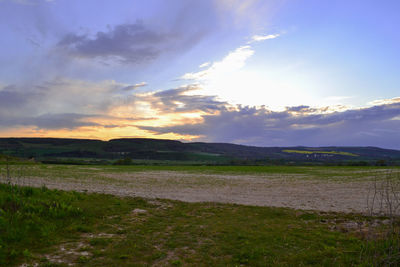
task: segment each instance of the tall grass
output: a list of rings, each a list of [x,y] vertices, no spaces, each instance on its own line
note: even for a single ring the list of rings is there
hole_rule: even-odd
[[[18,258],[29,257],[30,253],[28,249],[38,243],[42,245],[51,244],[54,239],[54,234],[68,225],[71,221],[79,219],[83,214],[80,208],[70,204],[80,198],[79,194],[68,192],[51,191],[44,187],[40,188],[22,187],[16,186],[9,184],[0,184],[0,265],[5,265],[13,261]]]

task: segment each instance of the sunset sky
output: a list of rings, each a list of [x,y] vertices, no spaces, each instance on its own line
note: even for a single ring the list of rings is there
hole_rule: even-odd
[[[107,139],[132,137],[164,138],[189,141],[224,142],[262,146],[331,146],[376,146],[400,149],[400,1],[352,0],[323,1],[319,0],[142,0],[0,0],[0,137],[55,137]]]

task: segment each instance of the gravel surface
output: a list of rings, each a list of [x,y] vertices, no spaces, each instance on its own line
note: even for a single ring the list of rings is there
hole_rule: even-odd
[[[14,180],[16,184],[39,187],[45,185],[49,188],[56,189],[103,193],[124,196],[151,198],[161,198],[193,202],[216,202],[263,206],[286,207],[297,209],[343,212],[352,212],[363,213],[367,211],[367,198],[371,183],[366,181],[349,182],[327,181],[311,179],[295,174],[262,174],[248,175],[208,174],[167,171],[147,171],[145,172],[119,173],[103,173],[99,178],[89,177],[80,179],[74,178],[59,178],[27,177]]]

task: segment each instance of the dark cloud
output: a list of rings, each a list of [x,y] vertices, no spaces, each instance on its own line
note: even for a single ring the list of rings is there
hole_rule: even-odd
[[[65,113],[61,114],[45,114],[37,116],[33,116],[21,117],[22,116],[15,117],[11,116],[7,117],[0,117],[0,128],[4,127],[23,126],[32,126],[38,129],[54,130],[57,129],[74,129],[85,126],[99,126],[99,124],[93,122],[87,121],[87,119],[96,116],[90,115],[79,114],[71,113]]]
[[[84,126],[96,126],[108,128],[121,127],[115,122],[119,120],[132,121],[132,126],[158,134],[173,133],[185,135],[202,136],[199,140],[211,142],[226,142],[262,146],[294,146],[298,145],[315,146],[342,145],[353,146],[376,146],[400,149],[399,137],[400,127],[400,101],[394,100],[366,108],[348,110],[340,112],[333,112],[326,108],[317,109],[306,106],[288,107],[283,111],[272,111],[264,107],[233,106],[219,100],[215,97],[196,94],[198,87],[194,85],[151,93],[128,95],[120,93],[127,85],[117,83],[113,81],[107,81],[96,83],[60,79],[24,88],[9,85],[0,89],[0,128],[4,129],[19,126],[31,127],[35,129],[77,129]],[[172,126],[160,127],[140,126],[141,120],[158,120],[153,117],[141,117],[144,115],[134,108],[143,104],[159,115],[202,112],[202,123],[197,123],[175,125],[182,122],[181,117],[177,115],[177,121],[170,121]],[[121,108],[128,111],[115,117],[108,112],[114,108]],[[100,122],[103,118],[107,123],[103,125],[93,122],[93,118]]]
[[[15,86],[7,86],[0,91],[0,109],[4,109],[15,108],[13,107],[24,105],[28,100],[28,99],[25,94],[15,91],[16,90]]]
[[[146,82],[143,82],[139,83],[132,85],[127,86],[122,88],[121,90],[125,91],[129,91],[137,89],[141,87],[143,87],[147,86],[147,83]]]
[[[239,106],[234,109],[223,109],[218,115],[205,115],[203,123],[181,125],[166,127],[139,127],[142,129],[151,131],[158,134],[171,133],[194,135],[202,135],[201,140],[212,142],[227,142],[263,146],[293,146],[297,145],[318,146],[337,145],[360,146],[378,146],[392,148],[400,148],[400,144],[398,141],[400,129],[400,103],[394,103],[367,108],[350,110],[325,114],[310,114],[307,106],[291,108],[281,112],[274,112],[264,108],[244,107]]]
[[[110,81],[94,83],[76,80],[57,79],[36,85],[26,85],[20,86],[10,85],[0,88],[0,127],[3,128],[18,126],[33,126],[42,129],[57,129],[66,128],[71,129],[83,126],[97,126],[98,124],[88,121],[87,118],[98,117],[108,117],[107,112],[110,107],[119,101],[122,96],[118,94],[126,85]]]
[[[183,47],[187,41],[193,39],[193,35],[184,35],[172,31],[166,32],[157,31],[147,28],[141,21],[133,24],[124,24],[118,25],[104,32],[100,31],[93,36],[86,34],[80,34],[71,33],[65,36],[58,42],[57,47],[73,57],[85,58],[94,59],[92,58],[115,61],[125,63],[141,63],[151,61],[163,54],[179,48],[181,43]]]
[[[289,107],[285,108],[289,111],[298,111],[298,112],[310,109],[310,107],[305,105],[299,105],[301,106]]]
[[[95,116],[83,114],[67,113],[62,114],[44,114],[24,122],[28,125],[34,125],[41,129],[73,129],[78,128],[84,126],[98,126],[99,124],[85,120],[86,119],[90,118]]]
[[[99,113],[106,112],[109,107],[121,97],[121,92],[128,85],[109,80],[97,82],[93,82],[78,80],[62,79],[60,78],[36,84],[10,85],[0,88],[0,111],[5,112],[6,110],[19,113],[28,114],[41,114],[45,112],[68,113],[72,110],[78,113]]]
[[[35,88],[27,90],[22,89],[13,85],[9,85],[2,88],[0,88],[0,119],[18,116],[23,116],[26,114],[34,114],[31,112],[37,108],[37,104],[40,103],[40,99],[44,96],[43,91],[39,88]]]
[[[211,96],[187,94],[198,89],[196,86],[186,86],[180,88],[161,91],[150,95],[139,97],[138,101],[139,100],[148,102],[152,107],[160,112],[165,113],[197,111],[211,112],[216,111],[223,110],[227,104],[226,102],[222,102],[217,100],[215,96]]]

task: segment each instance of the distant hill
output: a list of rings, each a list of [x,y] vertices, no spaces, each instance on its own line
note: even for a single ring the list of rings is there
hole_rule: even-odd
[[[260,164],[277,163],[306,163],[319,162],[323,163],[336,162],[364,163],[376,162],[396,164],[400,164],[400,151],[375,147],[294,147],[262,147],[248,146],[225,143],[205,143],[201,142],[187,143],[171,140],[135,138],[123,139],[115,139],[107,141],[84,139],[42,138],[0,138],[0,154],[4,154],[24,158],[34,158],[40,160],[81,159],[110,161],[124,158],[165,161],[166,160],[200,162],[216,164],[227,164],[256,163]]]

